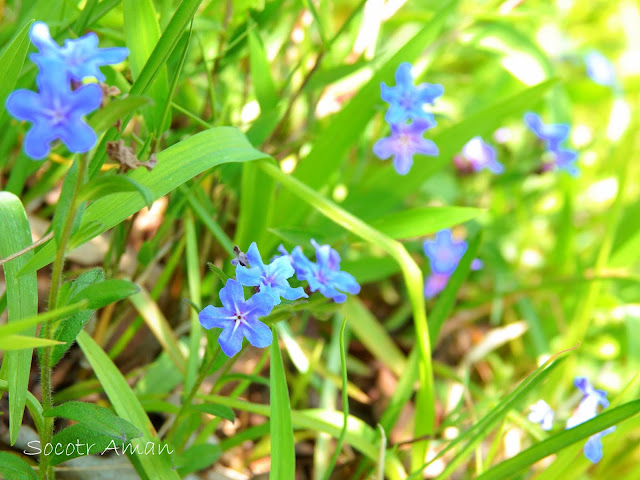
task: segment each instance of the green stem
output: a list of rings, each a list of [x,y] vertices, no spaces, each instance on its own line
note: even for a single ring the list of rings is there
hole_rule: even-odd
[[[78,157],[78,176],[72,193],[71,210],[65,219],[60,237],[60,241],[57,247],[57,251],[53,266],[48,302],[48,308],[51,312],[56,309],[62,278],[66,246],[70,238],[76,210],[75,205],[79,190],[84,182],[88,156],[84,154]],[[53,407],[51,380],[52,369],[50,364],[52,355],[53,347],[43,347],[43,353],[41,361],[41,379],[42,405],[45,412]],[[49,465],[49,456],[43,455],[40,460],[40,478],[44,480],[52,480],[56,477],[53,467]],[[42,446],[50,443],[53,436],[54,417],[45,417],[41,441]],[[44,326],[44,339],[52,339],[53,335],[51,322],[46,322]]]
[[[207,375],[209,370],[214,363],[219,353],[220,349],[216,349],[215,354],[213,354],[207,363],[203,365],[196,380],[182,404],[165,438],[171,440],[173,437],[179,423],[178,421],[188,408],[190,407],[194,397]]]
[[[260,161],[259,164],[263,171],[328,218],[372,244],[378,246],[398,262],[403,274],[412,308],[420,357],[419,367],[420,387],[417,393],[416,408],[416,416],[420,421],[415,422],[415,437],[420,438],[433,433],[435,417],[433,378],[430,343],[423,290],[424,286],[421,270],[401,243],[385,235],[334,203],[294,177],[286,174],[275,165],[267,161]],[[414,464],[422,465],[426,453],[427,441],[414,443],[412,454]]]

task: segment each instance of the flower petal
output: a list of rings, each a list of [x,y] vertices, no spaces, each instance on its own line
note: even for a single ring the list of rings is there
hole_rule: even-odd
[[[246,301],[246,311],[251,312],[247,314],[247,319],[255,319],[266,316],[270,314],[274,306],[273,300],[268,293],[262,291],[255,294]]]
[[[418,101],[423,104],[426,103],[433,104],[435,100],[439,97],[443,95],[444,91],[444,87],[439,84],[433,84],[425,83],[418,85]]]
[[[410,170],[412,166],[413,162],[413,155],[406,152],[402,152],[396,154],[393,159],[394,167],[398,174],[402,175],[406,175]]]
[[[283,279],[287,279],[291,277],[296,273],[288,257],[279,257],[275,259],[268,265],[267,270],[270,276],[279,278]]]
[[[354,277],[350,274],[346,272],[340,271],[331,276],[331,280],[332,286],[341,291],[356,295],[356,294],[360,293],[361,288]]]
[[[229,318],[229,313],[226,309],[209,305],[202,310],[199,314],[199,322],[205,329],[218,328],[226,328],[230,325],[233,325],[234,321]]]
[[[6,109],[12,116],[20,120],[25,120],[34,123],[42,110],[42,106],[40,96],[36,93],[32,91],[24,89],[19,89],[10,94],[6,101]]]
[[[81,87],[74,91],[70,98],[71,107],[78,115],[85,115],[95,110],[100,107],[103,93],[99,85],[94,83],[81,86]]]
[[[244,304],[244,291],[241,284],[237,281],[233,279],[229,279],[219,293],[220,299],[225,309],[234,313],[240,311],[240,306]]]
[[[590,437],[585,444],[584,451],[585,457],[589,459],[593,463],[597,463],[601,460],[602,456],[602,451],[601,434],[595,434]]]
[[[57,54],[60,48],[58,44],[52,38],[47,24],[43,22],[35,22],[30,29],[29,36],[32,42],[39,50],[43,55],[53,55]]]
[[[397,87],[401,87],[403,89],[413,89],[413,77],[411,72],[412,68],[411,64],[407,62],[402,62],[398,67],[395,73],[396,85]]]
[[[287,300],[292,301],[302,298],[308,298],[308,296],[302,287],[298,287],[294,288],[289,286],[284,286],[279,288],[279,295]]]
[[[232,357],[239,352],[242,348],[243,332],[240,327],[234,328],[233,326],[229,326],[221,332],[218,341],[220,345],[222,350],[228,357]]]
[[[238,264],[236,267],[236,280],[241,284],[245,286],[259,286],[261,282],[261,278],[262,274],[258,267],[248,268]]]
[[[387,137],[379,140],[374,144],[373,149],[374,154],[382,160],[387,159],[396,153],[397,146],[395,141],[391,137]]]
[[[415,152],[423,155],[436,156],[439,154],[439,149],[433,141],[421,138],[420,138],[415,148]]]
[[[50,153],[50,145],[56,138],[56,136],[52,129],[45,123],[38,121],[27,133],[24,140],[24,150],[26,155],[33,159],[38,160],[44,159]]]
[[[264,348],[271,345],[273,337],[270,328],[266,326],[263,322],[256,320],[254,321],[245,323],[239,328],[242,328],[242,332],[252,346],[259,348]]]
[[[69,151],[77,153],[87,152],[94,146],[97,140],[97,136],[91,127],[82,120],[74,121],[59,125],[55,128],[55,131],[58,136],[65,144]]]
[[[252,268],[253,267],[259,267],[264,270],[264,264],[260,254],[257,247],[256,242],[252,242],[248,249],[246,253],[247,258]]]

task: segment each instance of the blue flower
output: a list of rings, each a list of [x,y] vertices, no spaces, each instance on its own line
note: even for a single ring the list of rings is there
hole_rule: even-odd
[[[260,288],[260,292],[265,292],[272,298],[274,306],[281,303],[280,297],[290,300],[294,300],[305,297],[308,297],[302,287],[292,288],[287,279],[294,275],[295,271],[287,257],[280,257],[275,259],[268,265],[264,264],[255,242],[253,242],[250,246],[246,254],[250,267],[239,265],[236,268],[236,280],[245,286],[256,286]]]
[[[218,340],[223,352],[229,357],[232,357],[241,350],[244,336],[254,347],[263,348],[271,344],[272,340],[271,330],[263,323],[257,319],[271,314],[273,303],[270,295],[264,291],[255,294],[247,300],[244,299],[244,293],[242,285],[237,280],[229,279],[226,284],[220,291],[219,296],[223,306],[219,307],[207,306],[199,314],[199,320],[204,329],[223,328]]]
[[[552,429],[552,425],[554,417],[554,412],[550,406],[543,400],[539,400],[538,402],[530,407],[531,411],[528,416],[528,420],[534,423],[539,423],[542,429],[548,431]]]
[[[385,117],[386,121],[391,124],[402,123],[409,119],[417,120],[418,119],[433,121],[432,114],[424,110],[425,104],[433,104],[434,101],[443,94],[444,90],[443,85],[423,83],[417,86],[413,86],[413,78],[411,72],[412,64],[404,62],[400,64],[395,73],[396,87],[389,87],[383,81],[381,84],[381,98],[390,105]]]
[[[581,401],[571,417],[567,421],[566,429],[570,429],[593,418],[597,415],[597,410],[599,405],[606,409],[610,404],[606,397],[606,392],[594,388],[586,377],[578,377],[574,379],[574,384],[584,395]],[[586,443],[584,449],[584,453],[587,458],[595,464],[602,458],[602,448],[601,437],[614,431],[616,427],[612,426],[591,436]]]
[[[450,274],[445,274],[434,272],[432,272],[425,280],[424,294],[425,298],[429,299],[433,298],[443,290],[446,286],[450,278]]]
[[[42,63],[48,71],[47,75],[40,74],[37,78],[39,93],[23,89],[12,92],[7,99],[6,107],[10,114],[18,119],[32,122],[33,126],[26,135],[24,142],[25,154],[34,159],[43,159],[49,154],[51,142],[57,139],[62,140],[71,152],[85,152],[91,149],[96,141],[96,135],[89,125],[81,118],[99,107],[102,99],[102,89],[96,84],[84,85],[72,92],[65,73],[51,65],[50,60],[43,59]]]
[[[502,173],[504,169],[503,165],[496,160],[496,151],[492,146],[483,141],[481,137],[478,136],[473,138],[465,144],[462,150],[462,156],[471,166],[474,171],[479,171],[483,169],[487,169],[493,173],[498,174]]]
[[[418,119],[409,124],[391,124],[391,136],[379,140],[374,144],[373,151],[379,158],[383,160],[393,156],[394,167],[399,174],[404,175],[409,172],[413,163],[413,157],[416,153],[425,155],[438,156],[438,148],[432,141],[423,138],[424,132],[435,125],[434,121],[426,119]]]
[[[574,151],[560,148],[552,153],[554,159],[553,164],[557,169],[565,171],[576,178],[580,173],[578,168],[575,163],[577,159],[577,153]]]
[[[585,60],[588,76],[596,83],[604,86],[617,87],[617,81],[615,68],[609,60],[601,53],[597,51],[592,51],[585,56]]]
[[[320,245],[312,239],[311,242],[316,251],[316,263],[311,262],[303,253],[300,247],[295,247],[289,257],[298,279],[302,281],[307,281],[312,292],[318,291],[327,298],[331,298],[338,303],[346,302],[346,296],[343,292],[358,294],[360,290],[360,286],[352,275],[340,270],[340,257],[337,251],[333,249],[328,245]],[[278,249],[285,255],[289,255],[281,245]]]
[[[98,67],[102,66],[120,63],[128,56],[129,52],[127,48],[122,47],[106,48],[102,49],[98,48],[98,36],[94,33],[89,33],[77,39],[66,39],[62,48],[51,37],[48,26],[42,22],[34,22],[29,34],[32,42],[38,47],[40,53],[31,55],[31,58],[40,68],[44,72],[46,67],[51,65],[50,61],[56,61],[58,65],[54,64],[53,68],[64,68],[72,79],[80,82],[86,77],[94,77],[103,82],[105,77]]]
[[[545,125],[537,114],[529,112],[524,115],[524,120],[527,125],[535,134],[539,139],[547,143],[547,150],[554,151],[559,148],[561,143],[567,139],[570,129],[569,125],[565,124],[555,124]]]
[[[435,236],[435,240],[425,240],[423,246],[425,255],[429,258],[432,271],[439,274],[451,275],[455,270],[457,266],[467,249],[467,242],[463,240],[459,241],[454,240],[450,229],[446,229],[438,232]]]

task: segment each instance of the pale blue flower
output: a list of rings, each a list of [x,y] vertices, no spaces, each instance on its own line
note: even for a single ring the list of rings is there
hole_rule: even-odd
[[[585,60],[588,76],[596,83],[604,86],[613,87],[617,87],[617,81],[615,68],[611,62],[601,53],[597,51],[592,51],[585,56]]]
[[[383,82],[381,85],[381,98],[390,105],[385,117],[386,121],[391,125],[404,122],[409,119],[415,120],[420,119],[428,120],[433,122],[433,117],[431,113],[427,112],[424,108],[426,104],[433,104],[435,100],[443,94],[444,90],[443,85],[423,83],[417,86],[413,86],[413,78],[411,73],[412,65],[406,62],[400,64],[395,73],[396,87],[389,87]]]
[[[528,416],[528,420],[534,423],[539,423],[542,429],[548,431],[552,429],[552,427],[554,416],[554,411],[544,400],[540,400],[530,407],[530,412]]]
[[[49,73],[37,75],[38,93],[23,89],[12,92],[7,99],[6,104],[7,111],[17,119],[31,122],[33,125],[25,137],[23,146],[27,156],[37,160],[45,158],[49,154],[51,142],[59,138],[71,152],[81,153],[90,150],[96,142],[96,134],[88,124],[83,120],[83,116],[95,110],[100,106],[102,98],[102,90],[98,84],[83,85],[72,92],[65,71],[56,69],[48,59],[42,59],[42,64]]]
[[[481,137],[478,136],[473,138],[465,144],[462,150],[462,156],[465,161],[469,163],[473,171],[479,171],[483,169],[487,169],[493,173],[498,174],[503,173],[504,169],[503,165],[496,160],[496,150],[490,145],[483,141]]]
[[[564,142],[568,137],[570,129],[569,124],[551,124],[547,125],[543,123],[540,117],[536,114],[528,111],[523,118],[526,124],[535,134],[542,141],[546,142],[548,150],[553,151],[557,150],[562,142]]]
[[[458,241],[454,240],[450,229],[446,229],[438,232],[433,240],[425,240],[423,246],[425,255],[429,258],[432,271],[439,274],[451,275],[455,270],[465,253],[468,246],[466,241],[462,240]]]
[[[279,250],[288,258],[289,258],[299,280],[308,282],[309,287],[312,292],[318,291],[327,298],[331,298],[338,303],[346,302],[346,296],[343,292],[358,294],[360,290],[360,286],[352,275],[340,270],[340,257],[337,251],[333,249],[328,245],[320,245],[314,240],[310,240],[316,251],[316,263],[310,261],[303,253],[300,247],[295,247],[289,256],[284,247],[280,246]]]
[[[373,151],[380,159],[384,160],[392,156],[395,170],[402,175],[406,175],[410,170],[413,163],[413,155],[418,154],[436,156],[438,155],[438,149],[434,142],[423,138],[424,132],[435,125],[434,121],[423,119],[418,119],[409,124],[391,124],[391,136],[379,140],[374,144]]]
[[[223,329],[218,339],[221,349],[228,357],[232,357],[241,350],[244,336],[254,347],[263,348],[269,346],[272,341],[272,334],[270,328],[257,319],[268,316],[273,308],[273,301],[270,295],[265,292],[256,293],[245,301],[242,285],[237,280],[229,279],[221,290],[219,296],[223,307],[206,306],[199,314],[199,320],[204,329],[219,328]]]
[[[450,278],[451,274],[445,274],[434,272],[432,272],[425,280],[424,294],[425,298],[429,299],[433,298],[441,292],[446,286]]]
[[[259,287],[260,292],[266,292],[272,298],[274,306],[281,303],[280,296],[290,301],[308,297],[302,287],[292,288],[289,284],[288,279],[294,275],[295,271],[287,257],[279,257],[275,259],[268,265],[264,264],[255,242],[254,241],[250,246],[245,256],[249,263],[249,267],[237,265],[236,270],[236,280],[245,286],[254,286]]]
[[[91,32],[77,39],[66,39],[62,48],[51,37],[48,26],[42,22],[35,22],[31,28],[30,35],[31,40],[38,48],[40,53],[31,55],[31,59],[40,67],[42,73],[49,74],[43,70],[49,67],[52,61],[56,62],[52,68],[65,69],[71,78],[79,82],[88,77],[94,77],[101,81],[106,80],[104,75],[98,67],[119,63],[125,60],[129,53],[128,49],[123,47],[103,48],[98,48],[98,38],[96,34]]]

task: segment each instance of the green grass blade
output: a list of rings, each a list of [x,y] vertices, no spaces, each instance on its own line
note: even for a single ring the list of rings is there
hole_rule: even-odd
[[[276,328],[273,327],[273,339],[271,347],[270,382],[271,426],[270,430],[271,436],[271,463],[270,480],[293,480],[295,476],[295,443],[294,439],[288,388]]]
[[[30,337],[19,335],[9,335],[4,337],[0,338],[0,351],[8,351],[31,350],[39,347],[60,345],[62,342],[34,337]]]
[[[276,106],[278,100],[278,96],[273,78],[270,71],[270,65],[265,48],[259,36],[251,22],[248,22],[247,26],[249,49],[249,56],[252,82],[255,94],[262,112],[267,112]]]
[[[476,480],[498,480],[510,478],[539,460],[579,441],[583,440],[640,412],[640,400],[636,400],[603,412],[594,418],[571,429],[565,430],[546,439],[521,452],[516,456],[502,462],[478,476]]]
[[[5,102],[10,92],[14,89],[25,60],[30,45],[30,41],[28,36],[33,20],[30,20],[22,29],[10,44],[5,48],[3,53],[0,57],[0,126],[2,123],[5,111]]]
[[[157,166],[150,172],[145,169],[138,169],[128,174],[131,178],[151,191],[155,199],[162,197],[192,178],[209,169],[224,163],[250,161],[266,157],[266,155],[254,149],[237,129],[229,127],[219,127],[199,133],[159,153]],[[86,209],[78,232],[70,239],[70,249],[76,248],[118,224],[143,208],[146,204],[143,198],[137,193],[119,193],[97,200]],[[48,242],[23,271],[28,272],[41,268],[52,262],[55,255],[55,248],[52,242]]]
[[[132,445],[141,444],[143,452],[148,441],[154,443],[157,451],[161,447],[153,426],[136,396],[122,374],[103,350],[86,332],[82,331],[77,338],[77,342],[87,358],[118,416],[126,420],[144,433],[140,439],[132,440]],[[162,480],[179,479],[178,475],[172,468],[170,459],[168,455],[147,455],[135,453],[134,456],[148,478]]]
[[[402,239],[428,235],[453,226],[463,223],[476,217],[483,213],[482,209],[466,207],[423,207],[425,208],[408,209],[386,215],[371,222],[371,226],[395,239]]]
[[[17,274],[34,255],[32,250],[22,255],[4,264],[4,274],[6,285],[9,324],[28,318],[36,316],[38,309],[38,294],[36,271],[24,275]],[[15,443],[21,426],[27,394],[32,355],[31,349],[7,352],[4,358],[8,375],[10,440],[11,446]],[[31,245],[32,243],[31,231],[25,210],[19,198],[8,192],[0,192],[0,257],[5,258]],[[32,336],[35,332],[35,325],[22,330],[26,334]]]
[[[138,78],[143,68],[149,59],[160,38],[160,29],[152,0],[123,0],[124,23],[126,38],[126,44],[130,51],[129,62],[134,80]],[[156,77],[150,85],[147,94],[154,100],[154,105],[144,110],[148,127],[157,134],[165,131],[165,126],[160,124],[164,110],[165,102],[170,101],[169,94],[168,75],[165,65],[159,65]]]
[[[202,302],[201,293],[201,277],[198,252],[198,241],[196,233],[195,223],[191,212],[188,212],[185,221],[186,253],[187,272],[189,295],[190,300],[196,305],[200,306]],[[184,392],[190,392],[198,376],[200,342],[202,337],[202,328],[199,322],[198,313],[194,309],[190,309],[190,322],[189,353],[186,368],[184,386]]]

